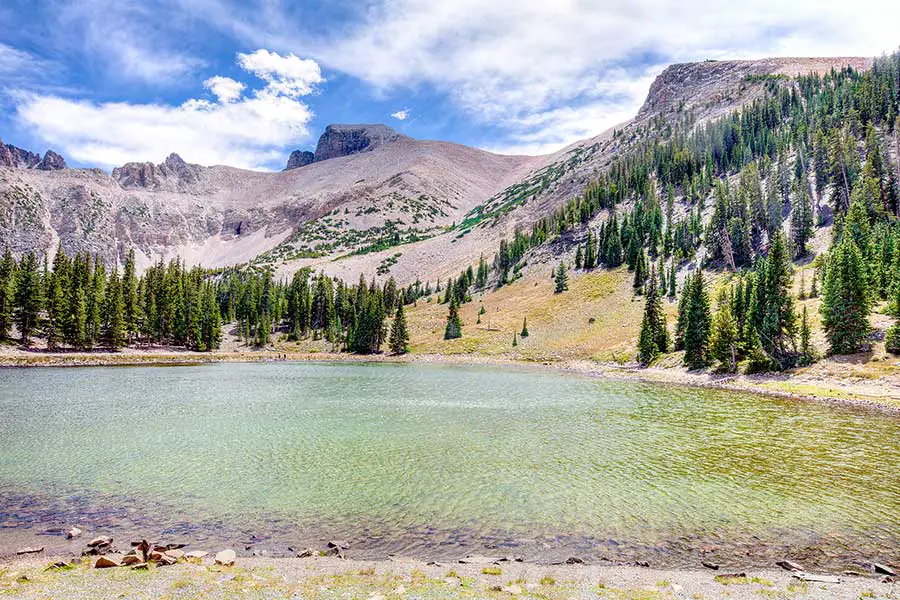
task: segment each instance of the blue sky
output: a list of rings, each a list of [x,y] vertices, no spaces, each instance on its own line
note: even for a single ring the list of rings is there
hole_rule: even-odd
[[[625,120],[638,109],[654,76],[668,63],[711,58],[752,58],[766,56],[874,55],[897,48],[900,3],[863,0],[856,2],[758,0],[749,4],[717,1],[597,0],[368,0],[325,2],[277,0],[5,0],[0,6],[0,139],[38,152],[53,147],[73,165],[108,168],[133,160],[161,161],[171,151],[192,162],[269,169],[282,168],[290,149],[311,149],[328,123],[386,123],[413,137],[454,141],[495,151],[536,154],[553,151]]]

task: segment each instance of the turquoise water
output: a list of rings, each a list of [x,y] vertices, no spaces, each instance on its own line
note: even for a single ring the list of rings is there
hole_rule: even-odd
[[[770,551],[823,549],[823,563],[856,553],[896,559],[900,528],[900,419],[881,414],[718,391],[593,379],[534,370],[450,366],[280,363],[170,367],[0,370],[0,511],[0,521],[10,528],[95,519],[132,530],[147,528],[212,538],[245,537],[251,531],[276,551],[288,543],[308,545],[340,535],[366,551],[450,555],[474,548],[515,548],[531,557],[582,554],[628,559],[649,555],[659,562],[675,562],[711,543],[724,552],[750,551],[762,561]]]

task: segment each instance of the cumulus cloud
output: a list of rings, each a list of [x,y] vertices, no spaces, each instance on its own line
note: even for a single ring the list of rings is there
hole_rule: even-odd
[[[245,63],[242,57],[261,56],[259,50],[251,55],[239,55],[237,63],[264,80],[265,85],[244,94],[244,84],[225,77],[212,77],[203,84],[216,96],[216,101],[191,99],[178,106],[155,104],[101,103],[40,94],[19,94],[16,112],[18,120],[67,156],[79,162],[114,166],[136,160],[161,161],[168,153],[176,151],[189,161],[205,164],[223,164],[251,168],[262,168],[280,158],[283,146],[310,138],[307,126],[313,115],[308,106],[298,98],[313,93],[314,83],[321,80],[318,67],[305,64],[302,70],[265,70],[256,63]],[[284,56],[267,52],[266,59],[276,64],[297,66],[295,61],[307,63],[292,55]]]
[[[220,103],[229,103],[238,100],[246,86],[243,83],[227,77],[219,76],[215,76],[208,79],[203,83],[204,87],[214,94]]]
[[[404,109],[395,112],[390,115],[393,118],[402,121],[406,120],[409,116],[411,111],[408,109]]]
[[[291,97],[303,96],[312,93],[314,86],[323,82],[319,65],[312,59],[301,59],[293,54],[283,56],[265,49],[260,49],[250,54],[238,53],[238,64],[247,71],[268,82],[267,91]]]

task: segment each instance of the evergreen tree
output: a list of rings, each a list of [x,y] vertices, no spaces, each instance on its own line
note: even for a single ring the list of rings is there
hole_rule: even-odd
[[[805,177],[797,189],[796,197],[794,201],[791,217],[791,238],[795,250],[794,256],[798,258],[805,256],[808,252],[807,245],[813,234],[813,216],[812,212],[811,199],[809,195],[809,187]]]
[[[529,333],[527,325],[527,317],[523,317],[523,324],[522,329],[520,335],[523,338],[527,338],[529,335]]]
[[[408,344],[409,338],[403,305],[402,303],[398,303],[397,308],[391,330],[389,344],[390,349],[393,354],[398,355],[404,354],[408,352]]]
[[[455,299],[453,299],[450,304],[445,330],[444,339],[447,340],[460,338],[462,335],[462,326],[458,311],[458,305]]]
[[[655,268],[651,268],[644,310],[638,342],[638,360],[645,366],[650,364],[659,354],[667,352],[669,344],[668,333],[665,316],[659,294]]]
[[[576,248],[574,267],[576,270],[582,268],[582,264],[583,258],[581,245],[578,245]]]
[[[796,316],[790,291],[792,276],[792,267],[783,236],[780,232],[776,232],[768,255],[757,278],[759,310],[762,317],[758,325],[763,348],[783,369],[794,359],[794,343],[796,332]]]
[[[0,261],[0,340],[7,338],[10,334],[13,322],[16,292],[16,282],[17,276],[16,269],[17,265],[9,248],[6,248],[2,259]]]
[[[105,290],[103,336],[107,346],[112,349],[119,349],[125,342],[125,324],[124,301],[121,284],[117,270],[113,270]]]
[[[684,337],[684,363],[691,369],[703,368],[708,362],[710,327],[711,320],[709,302],[702,271],[698,268],[690,279],[690,283],[682,293],[688,296],[685,312]]]
[[[37,258],[34,252],[29,252],[22,257],[19,263],[17,271],[16,294],[16,309],[15,314],[17,326],[23,343],[26,347],[30,345],[30,337],[34,334],[39,321],[43,303],[41,284],[41,276],[39,270]]]
[[[561,261],[556,269],[554,278],[555,284],[554,293],[561,293],[564,291],[568,290],[568,277],[566,271],[565,264]]]
[[[718,299],[718,308],[712,322],[710,337],[710,357],[717,362],[717,367],[720,371],[731,372],[736,371],[737,365],[739,338],[737,324],[733,316],[730,303],[723,294]]]
[[[635,261],[633,285],[634,292],[639,295],[643,292],[644,285],[646,284],[648,276],[648,269],[647,265],[648,261],[645,253],[643,249],[640,249]]]
[[[513,347],[517,347],[518,345],[517,336],[518,335],[514,332],[512,344]]]
[[[847,238],[834,249],[828,259],[821,308],[823,327],[829,343],[829,349],[832,354],[851,354],[861,350],[868,336],[870,329],[868,316],[870,308],[870,302],[866,269],[860,252],[852,238]]]

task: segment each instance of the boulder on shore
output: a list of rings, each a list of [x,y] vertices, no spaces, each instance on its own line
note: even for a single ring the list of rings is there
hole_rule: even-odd
[[[231,566],[235,564],[236,558],[236,553],[232,549],[227,549],[217,553],[215,556],[215,563],[219,565],[226,566]]]
[[[94,568],[103,568],[120,567],[122,563],[117,559],[111,557],[105,556],[100,556],[94,564]]]

